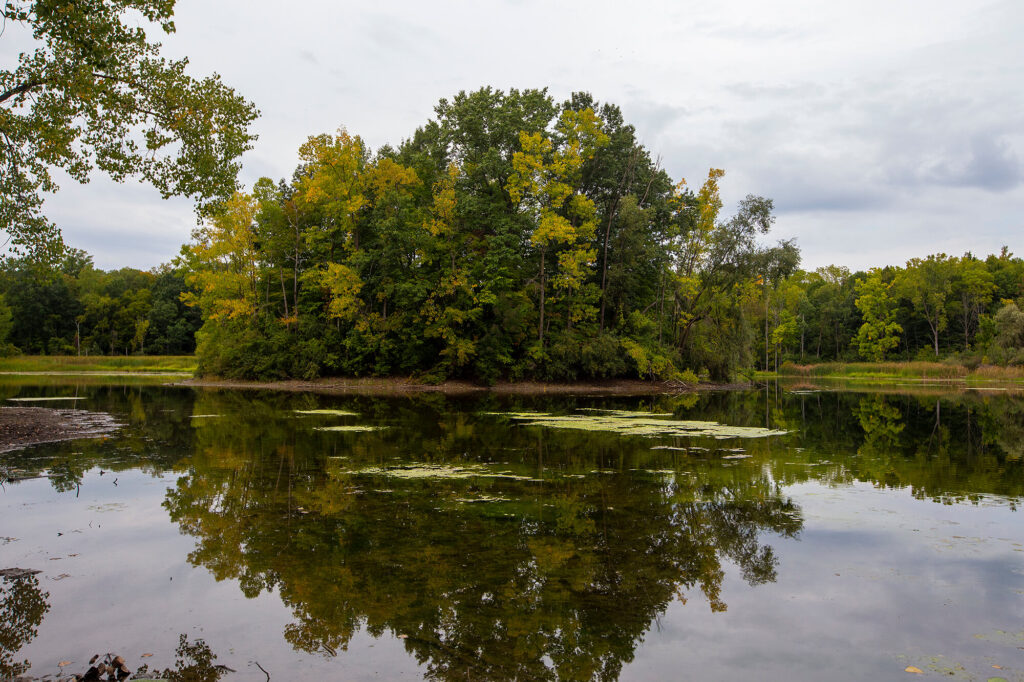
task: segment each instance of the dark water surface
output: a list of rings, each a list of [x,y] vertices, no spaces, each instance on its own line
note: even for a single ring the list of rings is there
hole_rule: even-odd
[[[1024,399],[1006,392],[881,389],[778,390],[645,398],[335,397],[117,384],[0,384],[2,404],[48,406],[45,402],[9,402],[8,398],[79,395],[75,408],[112,413],[125,427],[114,437],[38,446],[0,456],[0,566],[42,570],[34,578],[0,579],[0,679],[23,673],[38,677],[85,670],[92,653],[121,652],[132,666],[173,667],[180,634],[203,639],[234,679],[272,680],[367,679],[704,679],[853,680],[914,678],[903,669],[914,665],[928,678],[1024,680],[1024,528],[1017,508],[1024,496]],[[746,429],[690,424],[663,427],[677,421],[704,421]],[[353,414],[302,414],[320,408]],[[340,426],[373,430],[320,430]]]

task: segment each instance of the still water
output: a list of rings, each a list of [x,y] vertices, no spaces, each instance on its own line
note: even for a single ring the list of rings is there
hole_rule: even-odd
[[[79,395],[76,408],[111,413],[123,426],[113,437],[36,446],[0,456],[0,566],[37,569],[32,578],[0,578],[0,678],[83,673],[93,653],[120,652],[131,666],[174,667],[180,635],[205,642],[227,680],[469,679],[473,680],[882,679],[939,678],[1024,680],[1024,527],[1017,509],[1024,496],[1024,399],[1007,392],[888,387],[861,391],[827,386],[642,398],[448,397],[438,395],[386,398],[204,390],[123,383],[78,385],[66,383],[0,385],[0,399]]]

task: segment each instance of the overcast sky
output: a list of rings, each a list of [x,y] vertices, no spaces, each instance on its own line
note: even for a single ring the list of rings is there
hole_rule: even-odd
[[[244,157],[243,181],[249,186],[260,176],[289,177],[296,164],[298,146],[310,135],[345,127],[371,145],[396,144],[432,117],[437,99],[488,85],[501,89],[547,87],[558,102],[576,90],[590,91],[598,100],[616,103],[669,173],[699,187],[710,166],[726,169],[722,192],[729,210],[748,192],[774,198],[778,220],[773,238],[797,238],[805,269],[838,262],[854,269],[894,263],[935,252],[988,254],[1004,245],[1024,256],[1024,0],[928,0],[783,1],[717,0],[706,2],[490,1],[447,0],[347,3],[333,1],[177,0],[176,34],[163,39],[168,56],[189,55],[195,76],[216,72],[261,109],[256,147]],[[71,245],[91,252],[98,267],[152,267],[175,256],[195,225],[188,200],[162,200],[153,188],[136,184],[117,185],[99,177],[83,188],[68,180],[46,208]],[[11,66],[17,46],[0,38],[0,60]]]

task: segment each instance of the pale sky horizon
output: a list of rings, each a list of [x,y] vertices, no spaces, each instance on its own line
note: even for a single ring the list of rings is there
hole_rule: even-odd
[[[640,138],[673,177],[698,187],[711,166],[727,170],[722,186],[727,212],[747,193],[773,198],[778,221],[770,239],[796,238],[806,270],[833,263],[857,269],[902,263],[932,253],[997,253],[1003,245],[1024,256],[1024,169],[1020,160],[1024,144],[1024,4],[1015,0],[910,2],[871,0],[827,4],[796,0],[767,4],[745,0],[681,3],[644,1],[632,3],[520,0],[489,3],[396,1],[375,7],[313,0],[283,6],[255,0],[177,1],[176,34],[162,38],[167,56],[190,56],[193,75],[217,74],[261,109],[255,148],[244,156],[241,179],[248,189],[258,177],[289,178],[297,162],[297,148],[309,136],[345,127],[375,148],[400,142],[433,117],[434,104],[463,90],[546,87],[557,102],[580,90],[619,105]],[[65,180],[59,193],[48,198],[46,212],[62,228],[68,245],[88,251],[100,268],[153,267],[174,258],[196,224],[188,199],[163,200],[153,188],[132,182],[120,186],[99,175],[87,186]],[[0,39],[0,59],[7,69],[28,45],[21,36],[7,35]]]

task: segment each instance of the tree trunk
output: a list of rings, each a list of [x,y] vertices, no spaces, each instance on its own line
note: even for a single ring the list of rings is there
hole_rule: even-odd
[[[603,243],[601,294],[600,321],[599,330],[603,332],[605,325],[606,295],[608,264],[608,244],[610,236],[610,229],[617,207],[618,201],[618,197],[616,197],[609,215],[606,227]]]
[[[284,306],[284,314],[287,319],[289,316],[289,311],[287,297],[283,274],[283,270],[279,267],[279,272],[280,282],[282,289],[282,294]]]
[[[629,176],[633,171],[637,158],[636,152],[632,151],[628,160],[609,213],[603,243],[602,268],[601,295],[600,317],[599,330],[603,333],[605,326],[606,294],[608,263],[608,247],[610,236],[610,229],[617,211],[619,201]]]
[[[539,322],[539,342],[543,348],[544,336],[545,297],[546,287],[546,278],[545,263],[546,249],[542,249],[541,255],[540,274],[540,299]]]
[[[801,362],[805,361],[804,360],[805,348],[805,322],[804,317],[801,313],[801,331],[800,348],[800,352]]]
[[[659,332],[658,341],[659,347],[662,343],[663,318],[664,310],[665,279],[665,273],[663,270],[661,281],[660,301],[659,312]]]

